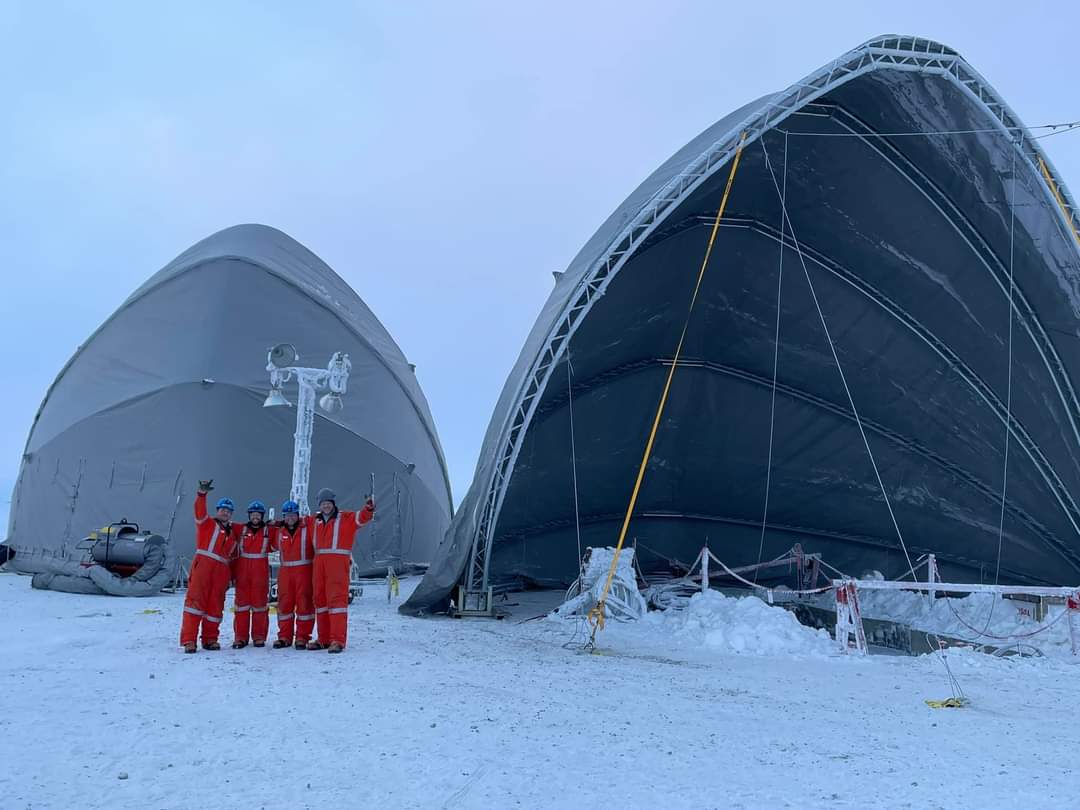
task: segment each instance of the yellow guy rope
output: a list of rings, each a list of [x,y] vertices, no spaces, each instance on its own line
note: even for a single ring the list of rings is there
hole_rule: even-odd
[[[728,200],[746,136],[745,132],[741,134],[718,211],[713,225],[705,254],[690,301],[687,315],[658,406],[620,532],[614,556],[598,604],[588,613],[588,619],[593,628],[590,639],[590,645],[594,644],[597,631],[604,628],[604,609],[638,496],[660,422],[665,408],[674,373],[678,364],[692,314],[708,264],[722,217]]]
[[[1042,157],[1039,157],[1039,166],[1042,173],[1065,218],[1069,224],[1072,230],[1075,239],[1080,243],[1080,234],[1060,192],[1049,171]]]

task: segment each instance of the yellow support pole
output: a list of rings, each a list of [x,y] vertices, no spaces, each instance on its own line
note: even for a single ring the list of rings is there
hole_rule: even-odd
[[[1046,181],[1066,220],[1069,224],[1075,239],[1080,243],[1080,232],[1078,232],[1076,224],[1067,207],[1064,200],[1045,163],[1041,155],[1038,160],[1040,169]]]
[[[604,627],[604,609],[639,493],[661,419],[665,408],[674,374],[678,365],[690,321],[708,264],[723,214],[725,210],[738,166],[746,136],[745,132],[741,134],[718,211],[714,221],[704,257],[691,298],[686,318],[666,380],[641,461],[631,496],[620,531],[615,553],[598,604],[589,612],[588,619],[593,628],[589,643],[594,644],[597,631]]]

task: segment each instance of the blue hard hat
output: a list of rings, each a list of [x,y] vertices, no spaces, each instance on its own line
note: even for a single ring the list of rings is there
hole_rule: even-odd
[[[219,499],[216,505],[216,508],[219,509],[225,508],[231,511],[235,511],[235,505],[231,498],[224,497]]]
[[[289,500],[284,502],[281,509],[282,514],[299,513],[299,504],[293,500]]]
[[[258,512],[265,515],[267,511],[265,504],[259,500],[254,500],[249,503],[247,509],[248,513],[254,512]]]

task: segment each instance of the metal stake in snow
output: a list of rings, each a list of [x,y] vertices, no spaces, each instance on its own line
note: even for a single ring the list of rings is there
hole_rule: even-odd
[[[343,406],[341,396],[346,393],[351,364],[348,355],[341,352],[334,353],[325,369],[300,367],[295,365],[300,356],[291,344],[279,344],[268,350],[266,370],[270,372],[271,390],[264,403],[264,407],[291,406],[282,391],[282,386],[295,376],[298,386],[297,413],[291,490],[290,498],[298,503],[302,515],[309,514],[308,496],[311,456],[311,445],[314,423],[316,392],[324,387],[329,390],[317,402],[326,413],[339,412]]]
[[[933,553],[927,556],[927,571],[928,593],[928,612],[932,612],[936,596],[936,589],[934,585],[935,581],[940,581],[940,577],[937,570],[936,557]]]
[[[1080,654],[1080,590],[1066,599],[1066,607],[1072,654],[1075,656]]]

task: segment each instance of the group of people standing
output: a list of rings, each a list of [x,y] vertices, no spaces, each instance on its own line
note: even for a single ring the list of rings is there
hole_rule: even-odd
[[[277,613],[279,634],[272,647],[342,652],[347,642],[348,604],[352,550],[357,530],[372,519],[376,508],[370,496],[360,511],[339,511],[335,492],[324,488],[317,494],[318,513],[301,517],[299,503],[291,500],[284,502],[280,521],[266,522],[267,507],[259,500],[249,503],[246,524],[232,522],[235,505],[229,497],[217,500],[215,517],[208,515],[207,499],[213,480],[200,481],[194,504],[196,545],[183,612],[180,641],[185,653],[196,653],[200,632],[204,650],[220,650],[219,635],[227,589],[235,584],[234,649],[265,646],[269,632],[269,553],[280,551]]]

